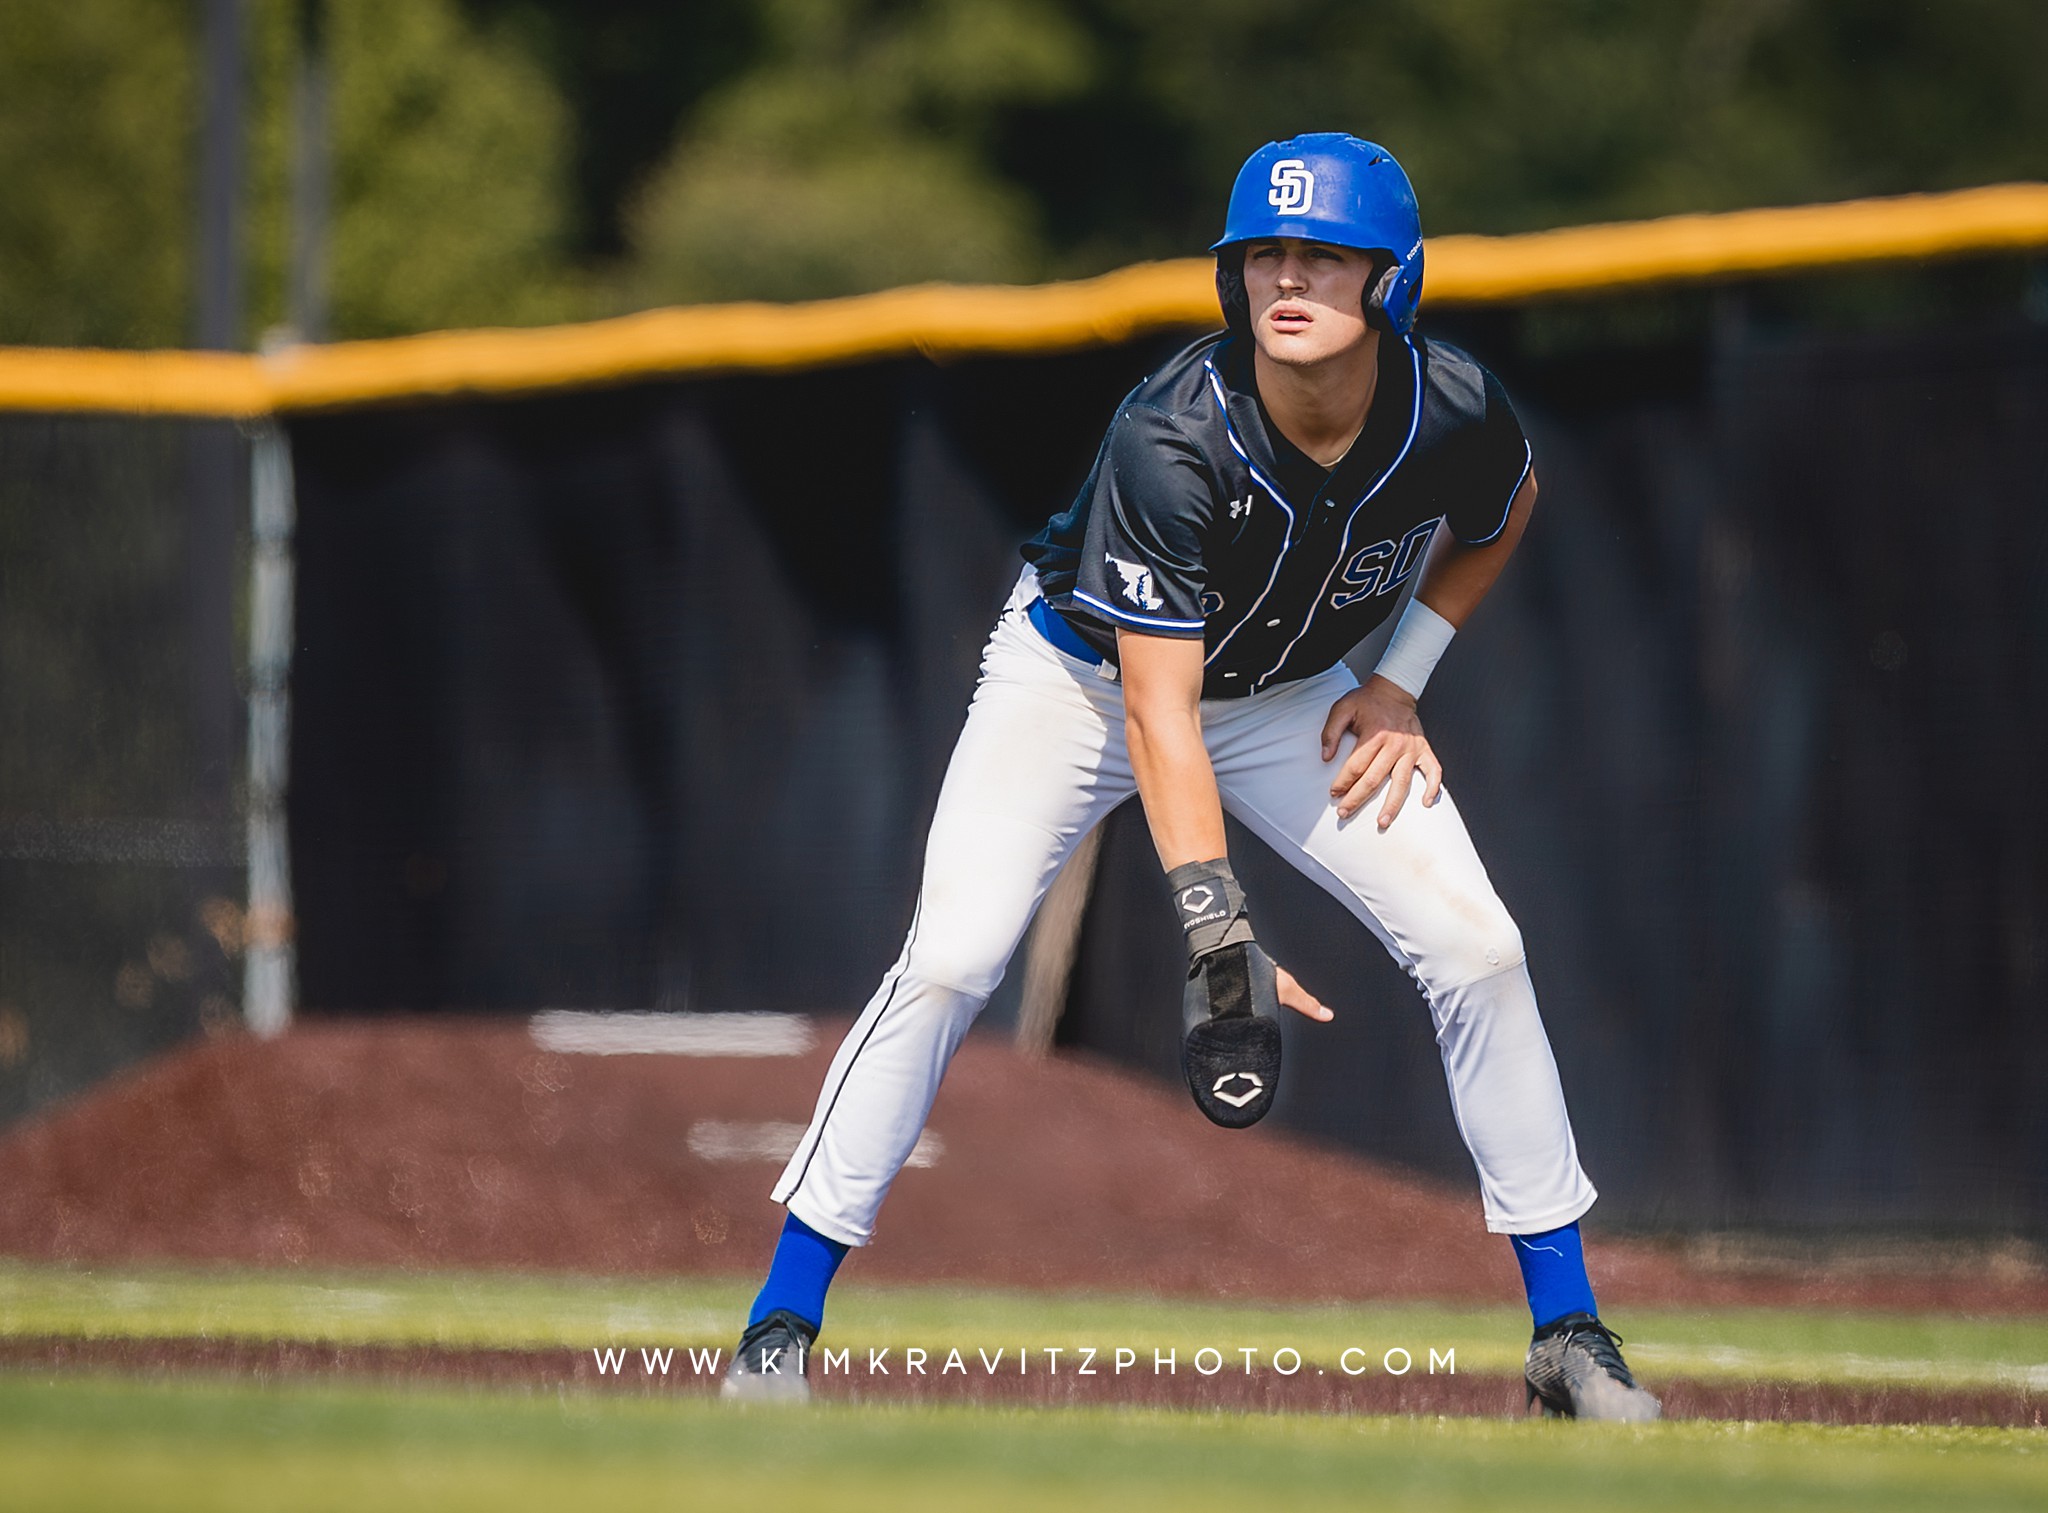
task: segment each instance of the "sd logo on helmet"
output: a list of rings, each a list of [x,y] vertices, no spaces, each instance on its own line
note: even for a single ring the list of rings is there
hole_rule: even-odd
[[[1383,146],[1343,133],[1310,133],[1266,145],[1250,156],[1238,174],[1231,193],[1223,236],[1215,244],[1218,296],[1227,322],[1236,330],[1249,324],[1249,311],[1242,279],[1244,243],[1271,238],[1294,238],[1379,253],[1385,263],[1367,289],[1364,313],[1377,326],[1403,334],[1413,327],[1423,282],[1422,234],[1415,194],[1405,171]]]

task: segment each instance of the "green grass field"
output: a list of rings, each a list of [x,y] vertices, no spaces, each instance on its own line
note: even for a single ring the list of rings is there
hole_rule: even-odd
[[[2048,1506],[2048,1438],[2041,1431],[1672,1423],[1632,1428],[1486,1420],[874,1404],[738,1410],[698,1396],[635,1397],[574,1390],[431,1389],[305,1379],[271,1384],[197,1376],[130,1378],[24,1367],[0,1374],[0,1506],[9,1509],[477,1509],[814,1507],[840,1509],[1176,1508],[1571,1509],[2037,1509]],[[585,1350],[599,1345],[727,1345],[752,1285],[736,1281],[648,1281],[506,1274],[265,1272],[162,1268],[92,1269],[0,1264],[0,1337],[204,1337]],[[1389,1306],[1322,1308],[851,1286],[834,1297],[831,1336],[865,1345],[1130,1345],[1139,1349],[1293,1345],[1312,1361],[1332,1361],[1346,1345],[1457,1349],[1460,1371],[1516,1371],[1527,1326],[1521,1310]],[[2040,1387],[2048,1377],[2048,1321],[1745,1310],[1621,1314],[1633,1359],[1646,1376]]]
[[[1670,1424],[1630,1428],[1527,1422],[884,1407],[732,1410],[716,1402],[243,1384],[0,1377],[0,1499],[10,1510],[450,1510],[817,1508],[903,1513],[924,1509],[1229,1509],[1602,1510],[1817,1509],[2039,1510],[2048,1500],[2048,1444],[2037,1431],[1821,1429],[1807,1426]]]

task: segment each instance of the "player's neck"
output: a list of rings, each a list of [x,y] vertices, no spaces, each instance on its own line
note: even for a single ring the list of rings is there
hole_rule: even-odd
[[[1260,400],[1273,423],[1292,445],[1323,467],[1334,467],[1346,454],[1364,427],[1376,392],[1380,331],[1368,328],[1364,342],[1314,364],[1286,364],[1275,361],[1255,345],[1253,367]]]

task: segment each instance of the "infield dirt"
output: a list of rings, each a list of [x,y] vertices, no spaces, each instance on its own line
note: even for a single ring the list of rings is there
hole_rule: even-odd
[[[235,1035],[191,1044],[19,1125],[0,1138],[0,1255],[86,1263],[164,1260],[331,1266],[496,1267],[630,1274],[751,1274],[765,1262],[781,1217],[766,1195],[780,1163],[745,1147],[765,1123],[803,1124],[843,1025],[825,1022],[814,1049],[795,1057],[566,1056],[538,1048],[523,1021],[438,1019],[430,1021],[312,1021],[271,1042]],[[931,1117],[937,1156],[898,1179],[874,1244],[848,1261],[847,1279],[1254,1299],[1515,1301],[1520,1285],[1506,1247],[1480,1224],[1477,1196],[1269,1128],[1223,1133],[1206,1124],[1183,1094],[1080,1056],[1026,1059],[997,1037],[969,1036]],[[1601,1299],[1617,1305],[1774,1304],[2027,1312],[2048,1311],[2048,1279],[2005,1270],[1874,1273],[1854,1268],[1708,1271],[1657,1245],[1603,1237],[1590,1249]]]

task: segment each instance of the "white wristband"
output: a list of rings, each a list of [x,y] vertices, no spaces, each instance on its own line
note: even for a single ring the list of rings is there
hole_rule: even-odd
[[[1376,673],[1418,699],[1434,669],[1456,632],[1456,627],[1417,598],[1411,597],[1376,667]]]

